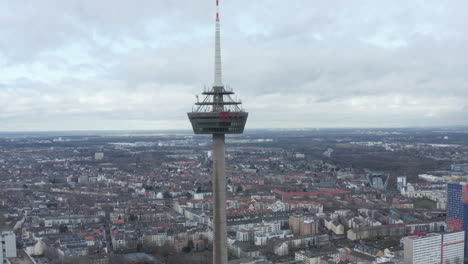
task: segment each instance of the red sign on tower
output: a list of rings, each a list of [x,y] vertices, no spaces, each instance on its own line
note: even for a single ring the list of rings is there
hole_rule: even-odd
[[[224,111],[222,112],[220,112],[220,120],[223,122],[227,122],[229,118],[229,113]]]

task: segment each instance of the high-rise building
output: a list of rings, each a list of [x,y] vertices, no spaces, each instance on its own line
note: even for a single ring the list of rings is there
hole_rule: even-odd
[[[225,164],[225,134],[242,134],[249,114],[241,109],[241,102],[231,99],[234,92],[230,89],[226,89],[222,81],[221,52],[220,29],[220,22],[219,11],[217,11],[216,16],[215,47],[215,56],[214,81],[212,89],[206,90],[202,93],[205,96],[203,100],[195,102],[195,108],[188,115],[190,121],[195,134],[211,134],[213,139],[213,149],[212,153],[213,169],[213,239],[213,263],[220,264],[226,264],[228,259],[227,254],[226,203]],[[217,9],[219,9],[219,0],[216,0]]]
[[[397,189],[400,193],[403,187],[406,187],[406,182],[407,184],[406,180],[407,180],[406,176],[400,176],[398,177],[397,178]]]
[[[367,178],[368,184],[373,188],[380,191],[385,191],[387,187],[389,179],[389,176],[379,172],[368,173]]]
[[[296,214],[289,216],[289,226],[293,233],[297,235],[313,235],[317,233],[318,233],[318,221],[312,216],[307,216]]]
[[[447,228],[451,229],[455,231],[468,231],[468,183],[449,183],[447,186]],[[466,257],[468,252],[467,248],[467,244],[465,244],[465,255]]]
[[[300,228],[301,216],[299,215],[291,215],[289,218],[289,227],[295,235],[296,234],[300,232]]]
[[[16,237],[13,231],[3,231],[1,232],[0,241],[0,264],[4,264],[9,263],[6,258],[13,258],[17,256],[16,249]]]
[[[447,233],[419,234],[404,238],[404,264],[426,264],[428,263],[447,264],[463,263],[464,257],[465,231],[459,232]]]

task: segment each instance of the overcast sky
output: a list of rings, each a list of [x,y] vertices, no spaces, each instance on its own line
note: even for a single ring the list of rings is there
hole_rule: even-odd
[[[222,53],[224,83],[232,87],[249,113],[248,128],[382,127],[468,125],[468,1],[354,0],[350,1],[274,0],[221,0]],[[190,129],[187,115],[196,99],[194,95],[213,83],[215,0],[121,0],[38,1],[4,0],[0,2],[0,131],[77,130],[131,130]]]

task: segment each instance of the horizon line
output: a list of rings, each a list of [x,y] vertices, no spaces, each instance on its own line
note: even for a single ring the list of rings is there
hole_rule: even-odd
[[[468,129],[468,125],[453,125],[447,126],[433,125],[430,126],[401,126],[375,127],[370,126],[354,127],[314,127],[292,128],[254,128],[246,129],[245,133],[246,132],[253,131],[263,131],[267,130],[274,131],[295,131],[326,130],[354,130],[359,129],[380,130],[403,129],[445,129],[464,128]],[[121,129],[81,129],[79,130],[30,130],[4,131],[0,131],[0,134],[11,134],[18,133],[22,134],[29,133],[89,133],[118,132],[136,133],[145,132],[188,132],[192,133],[192,129],[127,129],[129,130]]]

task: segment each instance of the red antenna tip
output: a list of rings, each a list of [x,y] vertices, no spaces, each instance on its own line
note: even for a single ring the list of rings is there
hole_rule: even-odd
[[[219,0],[216,0],[216,5],[219,6]]]

